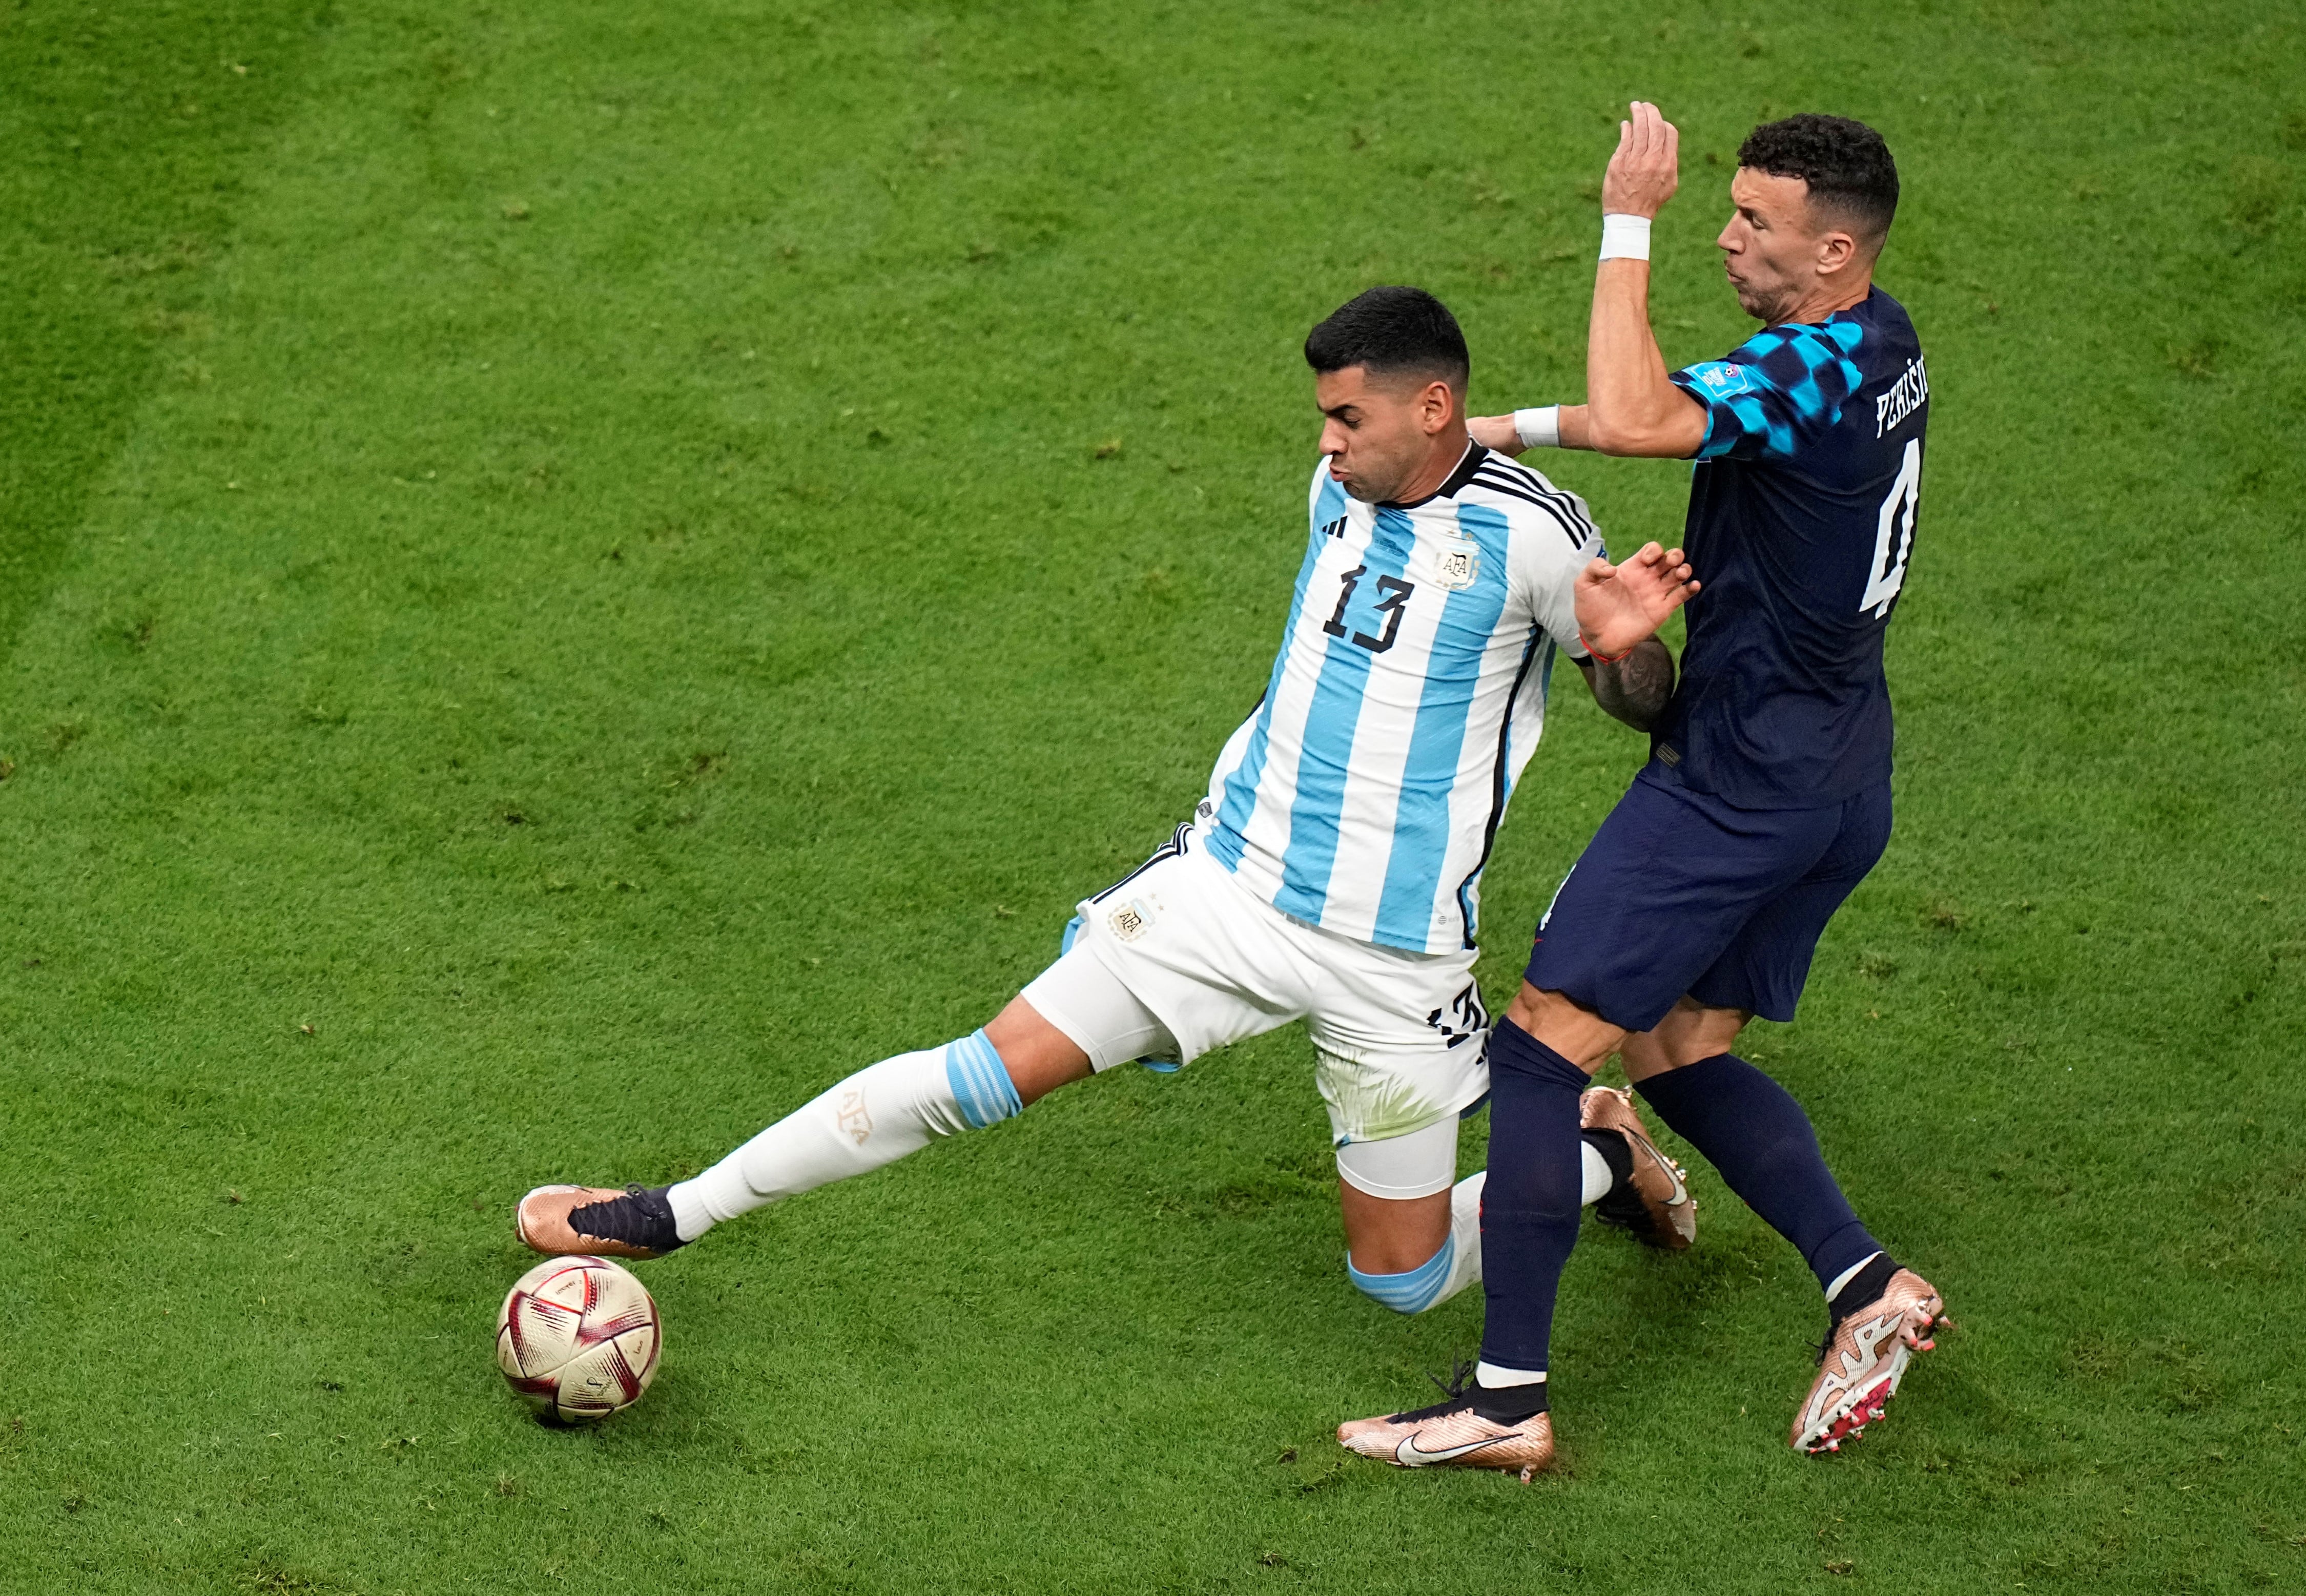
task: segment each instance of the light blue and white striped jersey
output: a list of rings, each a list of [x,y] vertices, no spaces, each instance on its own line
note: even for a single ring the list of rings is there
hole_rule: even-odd
[[[1478,922],[1478,883],[1512,789],[1540,737],[1550,674],[1558,650],[1583,659],[1573,609],[1574,579],[1603,546],[1581,499],[1508,458],[1475,445],[1434,496],[1413,505],[1375,505],[1351,499],[1320,465],[1311,480],[1309,541],[1278,656],[1260,705],[1226,743],[1195,822],[1203,847],[1250,889],[1289,916],[1360,940],[1423,953],[1473,947]]]

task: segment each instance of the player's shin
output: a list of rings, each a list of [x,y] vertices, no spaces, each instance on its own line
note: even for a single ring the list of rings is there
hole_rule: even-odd
[[[1482,1199],[1482,1234],[1487,1317],[1473,1400],[1474,1411],[1494,1422],[1512,1423],[1543,1410],[1550,1327],[1559,1276],[1577,1237],[1584,1183],[1578,1097],[1589,1082],[1584,1072],[1507,1020],[1492,1030],[1490,1046],[1492,1088],[1488,1180]]]
[[[695,1179],[671,1187],[668,1194],[680,1238],[685,1243],[716,1224],[764,1204],[891,1164],[937,1139],[1018,1114],[1021,1102],[999,1056],[982,1030],[944,1046],[892,1057],[850,1076],[763,1131]]]
[[[1487,1170],[1476,1172],[1456,1183],[1451,1193],[1451,1227],[1441,1250],[1421,1269],[1393,1276],[1368,1276],[1348,1265],[1348,1274],[1358,1289],[1402,1312],[1416,1312],[1439,1305],[1482,1278],[1482,1208]],[[1586,1131],[1581,1134],[1581,1204],[1588,1207],[1624,1185],[1630,1179],[1630,1161],[1621,1140]]]
[[[1828,1295],[1882,1249],[1854,1213],[1824,1162],[1812,1124],[1795,1099],[1764,1072],[1734,1054],[1723,1054],[1649,1077],[1636,1088],[1661,1120],[1712,1163],[1730,1190],[1799,1250]]]
[[[1451,1225],[1452,1267],[1434,1302],[1446,1302],[1468,1285],[1480,1282],[1482,1273],[1481,1232],[1482,1197],[1486,1185],[1487,1171],[1482,1169],[1456,1182],[1451,1193],[1452,1221]]]
[[[1349,1253],[1346,1262],[1348,1276],[1356,1289],[1386,1306],[1405,1314],[1423,1311],[1447,1301],[1481,1277],[1480,1203],[1486,1172],[1477,1172],[1451,1189],[1451,1222],[1439,1248],[1422,1264],[1410,1270],[1384,1274],[1371,1273],[1355,1267]]]

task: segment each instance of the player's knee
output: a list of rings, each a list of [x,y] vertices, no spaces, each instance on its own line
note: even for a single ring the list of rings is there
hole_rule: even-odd
[[[1542,1025],[1550,994],[1542,992],[1525,979],[1500,1018],[1512,1023],[1517,1028],[1532,1035]]]
[[[1423,1264],[1411,1270],[1391,1274],[1368,1274],[1354,1267],[1349,1254],[1345,1262],[1349,1277],[1355,1287],[1377,1302],[1403,1314],[1421,1312],[1439,1301],[1449,1279],[1455,1259],[1455,1237],[1446,1235],[1439,1249]]]
[[[970,1036],[948,1045],[944,1051],[948,1085],[969,1129],[980,1129],[1020,1113],[1022,1101],[1004,1062],[982,1028]]]

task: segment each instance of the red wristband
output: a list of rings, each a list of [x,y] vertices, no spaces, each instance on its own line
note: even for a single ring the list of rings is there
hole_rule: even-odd
[[[1594,663],[1611,664],[1622,661],[1639,647],[1639,643],[1617,655],[1604,655],[1580,631],[1578,641],[1589,649],[1589,659]]]

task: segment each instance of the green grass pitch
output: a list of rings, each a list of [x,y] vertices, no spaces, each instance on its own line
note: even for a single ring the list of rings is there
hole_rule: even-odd
[[[1482,3],[449,4],[447,0],[21,0],[0,15],[0,1590],[13,1592],[2212,1592],[2306,1588],[2302,1125],[2306,340],[2306,23],[2269,4],[1514,5]],[[532,1423],[492,1368],[491,1315],[521,1268],[508,1205],[533,1182],[688,1174],[848,1068],[973,1028],[1047,960],[1069,909],[1166,835],[1262,680],[1297,557],[1315,424],[1296,344],[1319,315],[1374,281],[1431,286],[1467,327],[1479,409],[1579,396],[1599,175],[1627,98],[1656,98],[1684,127],[1685,190],[1661,226],[1655,312],[1670,359],[1718,354],[1745,332],[1710,249],[1736,142],[1762,116],[1828,108],[1883,127],[1907,184],[1882,280],[1914,311],[1937,400],[1918,552],[1890,650],[1900,717],[1898,836],[1827,936],[1801,1017],[1750,1049],[1804,1099],[1861,1212],[1944,1289],[1960,1326],[1853,1454],[1802,1460],[1782,1440],[1821,1318],[1800,1261],[1699,1166],[1702,1245],[1678,1260],[1590,1233],[1569,1267],[1555,1354],[1565,1466],[1534,1484],[1346,1460],[1330,1427],[1405,1401],[1478,1338],[1479,1295],[1403,1320],[1348,1289],[1307,1045],[1293,1029],[1163,1078],[1130,1070],[890,1172],[767,1211],[646,1272],[670,1327],[662,1378],[637,1410],[585,1433]],[[1508,994],[1535,914],[1642,755],[1567,681],[1490,875],[1488,992]],[[1623,544],[1678,526],[1677,466],[1546,459]]]

